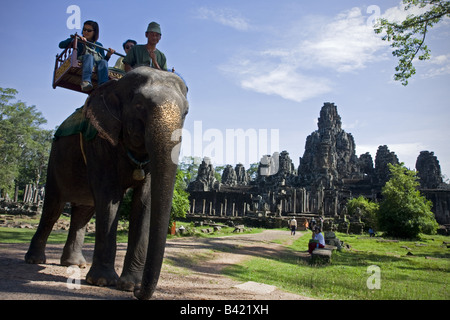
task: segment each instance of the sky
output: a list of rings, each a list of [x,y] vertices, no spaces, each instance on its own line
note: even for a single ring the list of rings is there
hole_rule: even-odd
[[[47,120],[46,129],[54,129],[77,108],[84,104],[87,95],[61,88],[52,89],[53,70],[56,55],[61,52],[57,44],[76,32],[81,33],[82,23],[87,20],[96,20],[100,27],[100,43],[123,53],[122,42],[131,38],[142,44],[146,43],[145,32],[151,20],[160,23],[163,37],[157,47],[166,55],[169,69],[174,67],[187,83],[190,108],[185,124],[181,156],[210,157],[214,165],[243,163],[248,168],[249,164],[259,161],[262,155],[287,150],[296,168],[304,152],[306,137],[316,130],[320,110],[326,101],[334,103],[342,120],[343,129],[354,136],[357,155],[370,152],[374,161],[378,146],[387,145],[409,169],[414,169],[420,151],[433,151],[440,162],[442,173],[450,178],[450,19],[446,19],[429,31],[427,41],[432,57],[428,62],[416,62],[417,73],[406,87],[393,80],[397,59],[391,55],[392,48],[373,32],[373,23],[379,16],[399,20],[406,16],[400,0],[316,1],[281,0],[276,1],[258,0],[199,1],[189,0],[145,1],[138,0],[121,1],[72,0],[36,1],[3,1],[0,16],[0,36],[3,40],[0,55],[0,87],[18,89],[17,99],[36,107]],[[117,56],[112,56],[109,64],[114,64]]]

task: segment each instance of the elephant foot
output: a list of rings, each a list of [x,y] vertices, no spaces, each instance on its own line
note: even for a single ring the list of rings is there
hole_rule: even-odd
[[[138,274],[128,274],[126,275],[122,274],[117,283],[117,289],[124,291],[132,292],[133,291],[140,288],[141,281],[142,277],[142,273]]]
[[[71,266],[75,265],[81,268],[86,268],[86,266],[87,264],[85,259],[81,253],[76,254],[74,253],[73,253],[69,255],[63,254],[60,261],[61,265],[66,266]]]
[[[31,250],[30,250],[26,253],[25,258],[25,262],[29,264],[42,264],[46,263],[46,257],[44,252],[38,252]]]
[[[86,280],[89,284],[96,285],[101,287],[106,286],[115,286],[117,283],[119,277],[118,276],[114,269],[115,268],[104,268],[96,267],[92,266],[90,270],[86,276]]]

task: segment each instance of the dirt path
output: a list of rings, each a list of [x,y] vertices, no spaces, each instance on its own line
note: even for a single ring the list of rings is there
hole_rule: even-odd
[[[181,238],[169,240],[166,247],[165,260],[157,288],[152,299],[159,300],[302,300],[309,298],[281,291],[275,287],[263,284],[247,283],[238,282],[222,275],[221,270],[225,267],[255,257],[270,257],[285,254],[287,249],[282,245],[272,242],[277,240],[284,244],[288,244],[302,235],[290,236],[289,231],[268,230],[262,233],[258,234],[216,238]],[[88,269],[75,269],[59,266],[59,261],[63,245],[47,244],[47,264],[32,265],[26,264],[23,258],[29,245],[19,244],[0,244],[0,300],[11,299],[31,300],[88,299],[134,299],[132,293],[119,291],[114,288],[96,287],[87,284],[84,279]],[[127,244],[118,244],[116,263],[116,271],[120,275]],[[94,244],[87,244],[83,250],[87,261],[92,261]],[[79,289],[68,289],[68,278],[81,279]]]

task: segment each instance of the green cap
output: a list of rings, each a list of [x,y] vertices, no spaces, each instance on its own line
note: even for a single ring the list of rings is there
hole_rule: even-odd
[[[147,32],[155,32],[161,34],[161,29],[159,24],[155,22],[152,22],[148,25]]]

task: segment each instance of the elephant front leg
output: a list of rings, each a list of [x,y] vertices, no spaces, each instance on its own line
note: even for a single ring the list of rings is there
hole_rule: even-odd
[[[117,212],[120,205],[120,200],[111,200],[107,203],[102,204],[100,199],[96,200],[96,228],[95,245],[92,265],[86,277],[87,282],[94,285],[103,286],[113,286],[117,284],[118,276],[114,268],[116,253],[116,239],[118,220]]]
[[[133,291],[140,286],[147,252],[148,244],[150,217],[150,178],[148,175],[142,187],[135,188],[133,191],[133,197],[131,210],[129,216],[130,220],[128,242],[128,246],[125,258],[123,270],[117,285],[119,290],[128,291]]]

